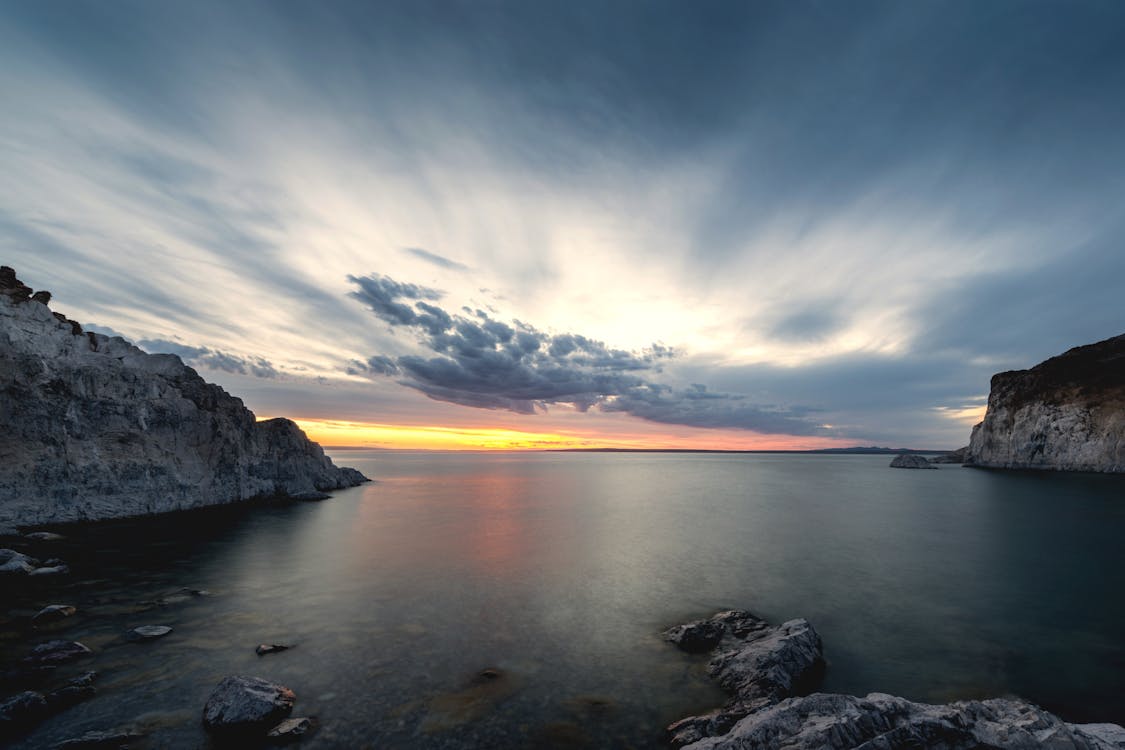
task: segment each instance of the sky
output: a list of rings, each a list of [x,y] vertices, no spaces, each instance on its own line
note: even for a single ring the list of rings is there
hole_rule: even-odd
[[[124,336],[149,351],[174,353],[264,417],[288,415],[325,444],[404,448],[662,447],[760,449],[871,445],[956,449],[983,414],[991,376],[1125,331],[1125,4],[1113,0],[978,2],[357,2],[0,2],[0,259],[33,288],[53,291],[55,308],[95,330]]]

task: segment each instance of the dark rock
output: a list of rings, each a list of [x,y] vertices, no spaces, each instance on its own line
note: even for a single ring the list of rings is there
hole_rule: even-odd
[[[31,300],[47,305],[50,303],[52,296],[50,292],[45,290],[41,290],[33,293],[31,296]]]
[[[966,464],[969,448],[970,447],[966,446],[954,451],[929,459],[931,463],[938,464]]]
[[[212,693],[203,709],[203,725],[209,731],[220,736],[262,736],[291,713],[296,696],[289,688],[256,677],[240,676],[230,676],[223,679]]]
[[[75,614],[77,611],[74,606],[68,605],[53,604],[45,607],[32,618],[33,625],[40,626],[48,624],[62,620]]]
[[[925,457],[917,454],[900,454],[893,459],[890,465],[893,468],[918,469],[936,469]]]
[[[290,499],[309,502],[326,500],[332,498],[329,494],[317,491],[310,491],[290,496]]]
[[[299,741],[313,731],[317,725],[317,719],[313,717],[297,717],[285,719],[267,732],[267,740],[272,744],[287,744]]]
[[[259,656],[274,653],[276,653],[290,649],[293,646],[281,644],[260,644],[255,649],[255,651]]]
[[[11,736],[20,731],[31,727],[46,719],[51,713],[44,695],[34,691],[24,691],[0,703],[0,739]]]
[[[134,642],[155,640],[170,634],[173,630],[170,626],[162,625],[145,625],[135,627],[126,632],[126,636],[127,640]]]
[[[53,640],[34,646],[29,656],[23,661],[36,665],[58,664],[68,662],[91,654],[90,649],[78,642],[63,640]]]
[[[128,748],[131,744],[143,738],[143,734],[130,730],[108,730],[104,731],[90,731],[77,738],[65,740],[55,746],[56,750],[119,750]]]
[[[27,573],[28,577],[36,577],[59,576],[70,574],[69,566],[65,564],[56,564],[58,565],[39,567]]]
[[[677,626],[665,632],[665,638],[683,650],[692,653],[697,653],[711,650],[719,643],[726,631],[725,627],[722,623],[711,620],[701,620]]]
[[[38,541],[58,541],[65,540],[66,537],[58,533],[42,531],[23,534],[26,538]]]

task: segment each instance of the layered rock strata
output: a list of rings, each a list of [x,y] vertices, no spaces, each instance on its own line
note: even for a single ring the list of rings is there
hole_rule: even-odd
[[[1027,370],[1003,372],[993,376],[986,414],[983,421],[973,429],[967,463],[981,467],[1125,473],[1125,334],[1094,344],[1075,348]]]
[[[205,380],[173,354],[147,354],[123,339],[84,331],[79,324],[49,309],[50,293],[30,291],[9,267],[0,267],[0,528],[142,515],[231,503],[269,496],[311,497],[367,481],[358,471],[337,466],[287,418],[258,421],[240,400]]]

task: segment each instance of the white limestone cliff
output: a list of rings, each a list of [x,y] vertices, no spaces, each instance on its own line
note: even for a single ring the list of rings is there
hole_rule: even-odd
[[[982,467],[1125,473],[1125,334],[1094,344],[1075,348],[1027,370],[1003,372],[993,376],[985,419],[973,429],[967,463]]]

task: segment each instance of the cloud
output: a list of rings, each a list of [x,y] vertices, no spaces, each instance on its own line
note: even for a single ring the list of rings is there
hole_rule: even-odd
[[[135,344],[150,353],[164,353],[177,355],[188,365],[229,372],[233,374],[250,375],[261,378],[273,379],[279,376],[279,372],[271,362],[263,358],[241,356],[203,347],[195,347],[163,339],[140,339]]]
[[[405,355],[393,360],[383,355],[372,357],[365,364],[354,360],[347,369],[350,374],[403,376],[399,382],[436,400],[477,408],[532,414],[562,403],[582,412],[595,408],[607,412],[623,412],[649,421],[698,427],[735,428],[767,433],[798,435],[825,435],[827,430],[809,417],[813,410],[756,405],[737,394],[710,392],[701,384],[678,390],[651,380],[676,353],[658,342],[639,352],[611,348],[603,342],[573,333],[549,334],[518,320],[509,325],[478,309],[463,308],[464,314],[452,315],[422,299],[441,299],[442,292],[396,281],[385,276],[348,277],[360,289],[351,295],[366,304],[376,317],[394,327],[408,329],[432,356]]]
[[[402,251],[414,256],[439,267],[449,270],[464,271],[468,271],[469,267],[461,263],[449,259],[421,248],[407,247]]]

